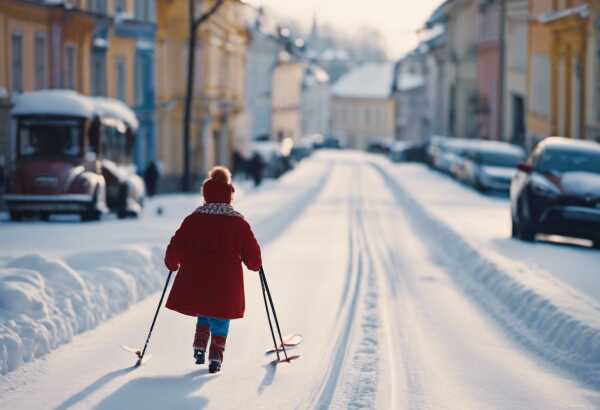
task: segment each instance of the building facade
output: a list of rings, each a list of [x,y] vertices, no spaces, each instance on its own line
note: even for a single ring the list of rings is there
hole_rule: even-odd
[[[501,59],[502,46],[501,39],[501,0],[479,0],[478,11],[477,62],[477,86],[478,90],[477,99],[478,127],[478,137],[486,139],[499,139],[503,137],[502,126],[500,122],[501,90],[504,74]]]
[[[243,122],[245,102],[246,66],[248,35],[244,4],[228,1],[208,20],[199,27],[195,54],[196,64],[192,111],[191,156],[192,173],[197,186],[211,167],[217,164],[230,165],[238,136],[236,132]],[[173,0],[157,2],[157,21],[158,25],[156,50],[157,58],[156,76],[157,80],[157,126],[160,137],[158,144],[158,156],[163,165],[165,176],[165,189],[178,189],[183,171],[183,119],[186,88],[189,24],[187,0]],[[198,1],[199,12],[208,10],[214,2],[208,0]]]
[[[373,63],[356,68],[340,78],[332,87],[331,100],[331,120],[330,131],[333,136],[338,137],[348,148],[365,150],[371,140],[381,138],[393,140],[396,132],[395,117],[395,103],[392,94],[392,86],[394,75],[394,63]]]
[[[395,101],[395,139],[402,141],[419,141],[431,135],[432,114],[430,108],[428,84],[425,79],[429,68],[428,64],[430,56],[424,47],[420,47],[401,59],[395,64],[392,91]]]
[[[591,10],[586,0],[559,1],[529,0],[529,18],[528,85],[529,101],[527,115],[527,128],[530,142],[534,142],[547,136],[556,135],[574,138],[586,138],[587,111],[586,106],[589,90],[586,83],[589,57],[588,38],[592,29]]]
[[[528,102],[527,77],[528,63],[528,19],[529,15],[528,0],[508,0],[506,4],[506,16],[504,20],[504,41],[505,47],[503,100],[504,104],[504,135],[506,140],[520,145],[524,145],[527,132],[527,123],[526,118]]]
[[[85,94],[90,92],[90,46],[96,25],[103,21],[105,17],[83,8],[73,7],[66,7],[62,4],[54,4],[17,0],[4,0],[0,9],[0,95],[2,95],[0,105],[0,117],[6,119],[0,123],[0,161],[4,162],[10,160],[9,120],[10,101],[12,97],[24,92],[50,88],[69,88]]]
[[[272,106],[273,72],[277,65],[283,47],[276,34],[270,32],[264,21],[264,13],[260,9],[256,14],[254,21],[249,28],[249,42],[247,55],[246,80],[246,103],[248,120],[247,125],[250,139],[270,136],[272,129]]]

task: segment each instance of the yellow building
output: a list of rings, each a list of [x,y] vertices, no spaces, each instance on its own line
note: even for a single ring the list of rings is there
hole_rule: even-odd
[[[529,30],[528,94],[529,98],[527,121],[528,134],[535,140],[552,135],[557,135],[574,138],[586,138],[586,118],[589,89],[587,85],[588,71],[589,53],[588,35],[594,30],[590,17],[590,2],[583,0],[530,0],[529,5],[530,18]]]
[[[0,9],[0,80],[0,87],[6,89],[11,94],[47,88],[71,88],[86,94],[89,90],[90,57],[89,47],[94,29],[99,16],[76,8],[66,8],[61,5],[46,5],[18,0],[3,0]]]
[[[236,143],[236,126],[244,115],[246,51],[248,42],[244,16],[246,6],[237,1],[228,0],[213,16],[199,27],[197,44],[191,140],[191,168],[197,183],[205,176],[209,168],[217,164],[231,165],[233,149]],[[183,118],[186,87],[189,27],[188,0],[163,0],[157,4],[157,118],[159,139],[158,144],[158,157],[162,161],[167,179],[170,177],[173,186],[179,183],[183,170]],[[212,0],[198,1],[198,9],[205,12],[213,4]]]
[[[66,8],[62,5],[50,5],[18,0],[2,0],[0,7],[0,95],[4,95],[9,99],[16,94],[46,88],[69,88],[84,93],[89,93],[90,85],[90,46],[95,25],[101,17],[87,11],[75,8]],[[0,162],[10,158],[9,152],[8,121],[4,120],[0,125]],[[10,108],[5,99],[0,105],[0,118],[6,119]]]

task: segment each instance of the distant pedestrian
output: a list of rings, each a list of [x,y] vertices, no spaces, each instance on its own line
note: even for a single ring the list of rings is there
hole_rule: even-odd
[[[244,178],[245,178],[247,173],[246,166],[247,161],[246,160],[239,150],[235,149],[233,156],[233,167],[232,171],[233,175],[237,177],[243,174]]]
[[[251,270],[258,271],[262,264],[260,247],[247,221],[230,205],[234,191],[229,170],[223,167],[216,167],[211,170],[208,179],[204,181],[202,189],[205,203],[185,219],[171,240],[166,252],[165,263],[168,269],[172,271],[179,270],[167,302],[166,307],[186,315],[197,317],[196,330],[193,344],[194,356],[197,364],[203,364],[208,343],[211,338],[209,354],[209,373],[219,372],[223,359],[230,320],[244,317],[245,304],[242,262]]]
[[[144,173],[144,180],[146,187],[146,192],[149,197],[153,197],[157,193],[159,180],[160,176],[160,172],[159,167],[156,161],[151,161],[148,165]]]
[[[260,154],[255,152],[252,157],[248,165],[249,171],[256,187],[258,187],[262,182],[263,177],[264,173],[265,164]]]

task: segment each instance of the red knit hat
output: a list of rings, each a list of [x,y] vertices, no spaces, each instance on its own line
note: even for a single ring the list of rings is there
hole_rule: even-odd
[[[231,182],[231,173],[226,167],[216,166],[210,171],[209,176],[203,183],[202,192],[206,203],[231,203],[232,199],[232,195],[235,190]]]

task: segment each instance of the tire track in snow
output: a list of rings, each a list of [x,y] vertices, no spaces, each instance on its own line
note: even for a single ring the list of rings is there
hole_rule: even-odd
[[[362,256],[360,250],[358,232],[354,222],[356,219],[358,208],[355,197],[355,192],[350,199],[349,224],[349,241],[351,249],[347,271],[347,277],[342,296],[342,302],[338,311],[338,316],[344,320],[338,325],[339,329],[336,333],[338,336],[333,352],[332,362],[330,366],[326,377],[312,407],[316,409],[330,409],[338,385],[342,370],[344,366],[344,362],[356,313],[360,293],[362,285]],[[346,298],[351,295],[350,300]]]
[[[373,270],[372,256],[368,251],[365,225],[366,221],[362,211],[364,207],[363,176],[364,162],[353,164],[355,177],[351,181],[350,213],[349,217],[351,253],[346,283],[342,293],[342,302],[340,309],[346,307],[345,319],[334,350],[333,363],[320,394],[314,407],[319,409],[338,408],[377,408],[380,368],[379,364],[380,344],[379,336],[381,322],[379,312],[377,279]],[[346,300],[350,290],[352,294],[350,301]]]

